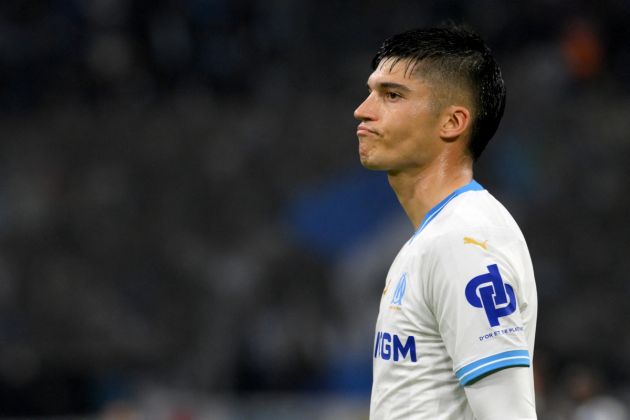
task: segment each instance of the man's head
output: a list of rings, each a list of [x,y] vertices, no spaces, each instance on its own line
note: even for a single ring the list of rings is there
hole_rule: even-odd
[[[436,113],[450,106],[459,106],[468,111],[465,130],[462,135],[469,138],[467,149],[474,160],[478,158],[497,129],[504,110],[505,98],[505,89],[500,70],[489,49],[479,36],[465,29],[458,27],[445,27],[413,30],[396,35],[385,41],[372,61],[373,75],[394,70],[402,71],[409,79],[421,80],[430,93],[430,107]],[[354,114],[360,119],[365,120],[358,112]]]

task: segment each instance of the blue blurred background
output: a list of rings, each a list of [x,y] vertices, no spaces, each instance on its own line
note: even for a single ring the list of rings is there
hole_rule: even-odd
[[[370,59],[384,38],[403,30],[452,20],[467,22],[487,40],[503,68],[508,90],[508,103],[503,123],[479,163],[475,177],[508,207],[526,235],[536,270],[540,305],[536,357],[537,400],[540,420],[627,420],[630,397],[630,206],[630,2],[613,0],[591,1],[535,0],[525,2],[442,0],[423,1],[143,0],[13,0],[0,3],[0,391],[0,417],[137,419],[361,419],[367,416],[371,375],[371,352],[378,302],[389,264],[412,230],[382,174],[366,172],[358,163],[353,109],[365,98]]]

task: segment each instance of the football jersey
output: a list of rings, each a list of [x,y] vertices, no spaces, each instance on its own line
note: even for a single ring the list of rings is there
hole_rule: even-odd
[[[508,211],[475,180],[455,191],[428,212],[415,234],[402,247],[389,270],[377,320],[373,356],[373,381],[370,412],[370,419],[460,420],[475,419],[462,388],[500,369],[519,366],[530,370],[531,388],[533,395],[533,376],[531,371],[537,311],[537,296],[532,264],[524,237]]]

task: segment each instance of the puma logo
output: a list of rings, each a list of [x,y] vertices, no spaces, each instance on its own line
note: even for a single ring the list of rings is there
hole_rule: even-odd
[[[477,245],[485,250],[489,249],[487,247],[487,240],[483,242],[481,242],[469,237],[464,237],[464,244],[468,244]]]

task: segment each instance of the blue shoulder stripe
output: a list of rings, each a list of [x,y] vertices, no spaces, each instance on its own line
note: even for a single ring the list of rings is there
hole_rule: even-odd
[[[470,183],[463,186],[454,191],[439,203],[431,209],[429,211],[425,216],[419,227],[412,237],[411,239],[415,238],[440,212],[448,203],[456,197],[468,191],[481,191],[485,189],[477,181],[473,180]]]
[[[463,367],[456,372],[456,375],[463,387],[477,378],[498,369],[509,367],[522,366],[530,367],[530,361],[529,352],[526,350],[513,350],[504,352],[475,361]]]

